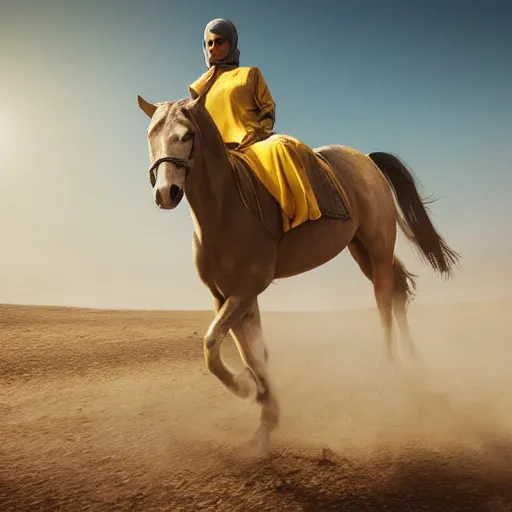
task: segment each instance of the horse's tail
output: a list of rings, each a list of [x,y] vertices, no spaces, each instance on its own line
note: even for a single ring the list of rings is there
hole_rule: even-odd
[[[415,298],[416,284],[416,276],[408,271],[403,263],[399,258],[395,256],[393,263],[394,279],[395,283],[394,294],[394,299],[396,305],[404,306]]]
[[[408,240],[418,249],[420,256],[428,262],[434,270],[449,277],[453,274],[453,267],[459,264],[460,255],[451,249],[442,237],[438,234],[429,217],[427,206],[428,202],[421,199],[418,193],[412,174],[397,156],[383,152],[374,152],[367,155],[377,165],[386,178],[393,192],[399,207],[397,214],[398,224]]]

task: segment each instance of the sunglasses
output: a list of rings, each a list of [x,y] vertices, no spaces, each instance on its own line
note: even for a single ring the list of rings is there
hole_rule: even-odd
[[[216,39],[209,40],[207,41],[207,45],[208,47],[212,47],[215,43],[216,46],[220,46],[226,43],[226,40],[222,38],[214,38]]]

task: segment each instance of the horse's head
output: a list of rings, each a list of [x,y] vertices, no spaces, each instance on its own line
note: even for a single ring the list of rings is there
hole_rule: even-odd
[[[148,131],[148,139],[151,164],[149,171],[149,179],[153,189],[154,199],[158,207],[164,209],[173,209],[180,203],[184,194],[186,181],[194,166],[194,159],[196,155],[198,131],[193,119],[193,110],[203,108],[202,102],[198,100],[181,100],[174,102],[167,102],[156,104],[151,104],[138,95],[138,105],[151,119]]]

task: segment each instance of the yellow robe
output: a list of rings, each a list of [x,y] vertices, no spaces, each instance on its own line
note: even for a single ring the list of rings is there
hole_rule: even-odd
[[[222,71],[206,94],[205,105],[225,143],[246,160],[267,189],[280,205],[283,215],[283,227],[285,232],[309,220],[316,220],[322,215],[306,173],[306,166],[316,162],[318,166],[323,164],[308,146],[288,135],[277,135],[261,140],[261,135],[269,136],[273,130],[275,105],[268,88],[259,69],[255,67],[240,67]],[[196,95],[201,95],[212,73],[212,68],[189,87]]]

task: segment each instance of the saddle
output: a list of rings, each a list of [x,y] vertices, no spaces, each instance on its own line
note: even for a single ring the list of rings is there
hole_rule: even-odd
[[[235,182],[242,202],[246,210],[258,216],[268,233],[278,242],[283,235],[282,213],[278,203],[268,192],[263,184],[242,158],[238,157],[236,151],[229,151]],[[318,153],[315,153],[315,161],[309,164],[306,171],[309,179],[322,216],[338,219],[349,219],[349,201],[329,162]]]
[[[329,161],[319,153],[315,152],[316,161],[307,166],[306,170],[323,218],[326,217],[349,220],[350,216],[350,203],[347,195]]]
[[[234,178],[242,202],[246,210],[260,217],[260,219],[267,232],[277,241],[282,237],[283,233],[281,210],[278,203],[266,189],[263,184],[247,165],[234,151],[230,151],[229,154],[231,161]]]

